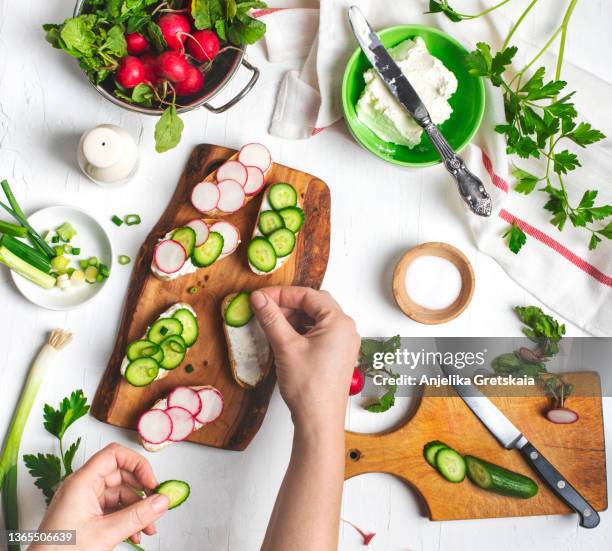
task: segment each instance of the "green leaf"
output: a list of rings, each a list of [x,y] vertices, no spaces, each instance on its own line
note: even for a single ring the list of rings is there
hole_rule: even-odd
[[[158,153],[163,153],[175,147],[180,141],[184,126],[183,122],[177,113],[175,105],[170,105],[164,112],[155,126],[155,140],[156,144],[155,148]]]
[[[226,2],[226,18],[230,20],[234,18],[236,16],[237,12],[237,7],[236,0],[225,0]]]
[[[63,399],[59,406],[59,409],[55,409],[51,406],[45,403],[43,412],[45,429],[51,434],[61,439],[68,428],[77,420],[87,414],[89,410],[89,406],[82,390],[77,390],[72,392],[70,396]]]
[[[104,46],[108,50],[119,57],[127,56],[127,44],[125,39],[124,32],[121,26],[116,25],[112,27],[108,32]]]
[[[76,442],[72,443],[69,447],[64,454],[63,461],[65,469],[65,476],[67,476],[73,472],[72,465],[75,455],[80,445],[81,440],[80,436]]]
[[[443,13],[447,18],[453,22],[458,22],[462,21],[462,17],[448,4],[447,0],[442,0],[438,1],[434,0],[429,0],[429,11],[425,12],[426,14],[439,13]]]
[[[595,233],[593,233],[589,242],[589,247],[588,245],[589,250],[594,250],[601,241],[601,237],[600,239]]]
[[[219,38],[224,41],[227,40],[227,34],[226,21],[224,20],[219,20],[215,22],[215,30]]]
[[[554,171],[559,174],[564,174],[575,169],[581,165],[576,154],[572,153],[567,149],[553,155],[554,167]]]
[[[508,239],[508,247],[514,254],[518,254],[521,249],[525,243],[527,238],[525,234],[521,228],[519,228],[515,221],[503,235],[502,237]]]
[[[535,86],[531,89],[527,95],[527,99],[533,101],[541,99],[550,99],[554,98],[564,89],[567,84],[565,81],[558,81],[551,81],[545,84],[540,83],[539,82],[540,86]]]
[[[579,209],[583,209],[593,207],[595,199],[598,194],[598,190],[586,190],[584,193],[578,206]]]
[[[59,42],[60,38],[60,25],[52,24],[45,24],[41,26],[45,32],[45,37],[47,41],[55,48],[60,49],[61,47]]]
[[[466,63],[469,73],[475,76],[488,76],[491,71],[492,58],[490,46],[482,41],[476,44],[477,49],[469,53],[466,58]]]
[[[167,45],[164,37],[159,26],[154,21],[150,21],[146,27],[146,34],[156,51],[159,53],[167,49]]]
[[[592,128],[590,124],[582,121],[571,133],[567,133],[566,136],[577,144],[583,147],[599,141],[607,137],[602,132],[596,129]]]
[[[539,67],[534,73],[530,79],[524,84],[520,90],[520,92],[527,94],[542,87],[543,85],[543,78],[545,74],[545,67]]]
[[[513,171],[512,170],[512,175],[516,178],[517,182],[514,188],[517,192],[527,195],[533,192],[539,180],[538,177],[522,169],[515,167]]]
[[[78,52],[90,56],[93,52],[93,44],[95,40],[95,36],[86,23],[85,16],[80,16],[75,18],[67,19],[62,26],[60,33],[60,37],[68,51]]]
[[[528,328],[523,328],[523,332],[531,338],[542,339],[542,338],[549,339],[555,342],[559,341],[566,332],[565,326],[550,316],[544,313],[541,308],[534,306],[528,306],[524,307],[516,306],[515,311],[519,318]]]
[[[492,61],[491,66],[491,70],[493,74],[498,75],[502,75],[505,71],[507,66],[511,64],[512,60],[517,52],[518,48],[516,46],[512,46],[504,49],[496,53]]]
[[[612,215],[612,205],[606,205],[598,207],[593,207],[588,210],[594,220],[602,220]]]
[[[380,413],[388,411],[395,403],[395,397],[397,386],[392,384],[387,391],[375,402],[365,407],[366,410],[373,413]]]
[[[23,460],[31,476],[35,478],[35,486],[42,490],[48,506],[56,491],[62,481],[61,468],[61,462],[60,458],[53,454],[39,454],[35,455],[24,455]]]
[[[597,233],[603,236],[608,239],[612,239],[612,222],[610,222],[607,226],[600,230],[597,230]]]
[[[228,31],[228,37],[231,42],[237,45],[244,45],[253,44],[263,37],[266,31],[266,26],[264,22],[253,18],[245,14],[239,14],[232,22],[229,26]]]
[[[148,107],[152,107],[152,102],[154,97],[154,93],[150,86],[141,82],[140,84],[133,88],[130,100],[134,103]]]

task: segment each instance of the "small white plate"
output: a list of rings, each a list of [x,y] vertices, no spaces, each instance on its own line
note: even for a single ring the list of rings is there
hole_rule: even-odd
[[[98,222],[90,215],[78,208],[70,206],[55,206],[42,209],[31,215],[28,220],[33,227],[43,236],[49,230],[54,230],[65,222],[70,222],[76,230],[77,234],[70,244],[81,249],[81,253],[76,256],[67,255],[73,260],[70,266],[77,267],[79,259],[88,258],[94,256],[109,267],[112,276],[113,252],[112,247],[108,234]],[[47,309],[59,311],[75,309],[91,300],[106,286],[108,279],[92,284],[85,283],[80,286],[62,290],[58,288],[44,289],[11,270],[11,275],[16,286],[23,296],[33,303]]]

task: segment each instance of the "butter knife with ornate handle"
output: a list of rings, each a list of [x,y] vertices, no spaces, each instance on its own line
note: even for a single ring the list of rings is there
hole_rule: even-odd
[[[492,211],[492,202],[480,179],[468,170],[463,160],[454,151],[432,120],[425,106],[415,90],[390,55],[368,23],[363,14],[358,7],[352,5],[349,9],[349,19],[355,36],[362,50],[388,89],[402,106],[408,111],[420,126],[424,129],[432,143],[440,155],[446,168],[454,178],[457,184],[460,195],[473,212],[481,216],[490,216]]]

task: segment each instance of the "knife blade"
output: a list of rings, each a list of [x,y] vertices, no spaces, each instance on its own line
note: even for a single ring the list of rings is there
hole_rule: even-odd
[[[462,377],[462,382],[458,384],[450,383],[467,406],[478,418],[485,427],[500,443],[505,449],[517,449],[530,466],[558,497],[579,515],[581,526],[585,528],[594,528],[600,523],[600,518],[597,512],[585,499],[541,453],[535,447],[509,419],[471,381],[467,382]],[[453,379],[451,375],[457,375],[456,368],[451,369],[442,363],[440,367],[443,373]]]
[[[362,50],[389,91],[402,106],[406,109],[419,125],[423,128],[444,162],[446,168],[456,181],[460,195],[472,211],[481,216],[490,216],[492,211],[492,202],[480,179],[468,170],[463,160],[457,155],[433,122],[427,109],[416,91],[382,43],[367,21],[360,9],[356,6],[351,6],[348,13],[353,32]]]

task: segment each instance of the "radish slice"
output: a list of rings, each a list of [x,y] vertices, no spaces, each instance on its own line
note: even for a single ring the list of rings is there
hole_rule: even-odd
[[[212,211],[216,208],[220,198],[220,191],[214,182],[202,181],[193,188],[191,196],[191,202],[196,209],[204,213]]]
[[[214,421],[220,417],[224,408],[224,402],[221,393],[215,388],[208,386],[198,391],[202,404],[202,408],[200,412],[195,418],[198,423],[205,425]]]
[[[251,196],[257,194],[263,187],[265,182],[264,175],[261,169],[255,166],[246,166],[247,174],[247,180],[244,186],[244,191],[247,196]]]
[[[236,250],[240,242],[240,234],[238,228],[234,225],[226,221],[222,221],[214,224],[210,229],[210,231],[217,232],[223,236],[224,242],[221,256],[227,256]]]
[[[237,182],[233,180],[226,180],[219,182],[217,186],[220,193],[220,197],[217,204],[216,208],[223,212],[229,213],[237,211],[243,206],[245,198],[245,193],[242,186]]]
[[[264,145],[257,143],[251,143],[242,147],[237,158],[244,166],[254,166],[259,168],[264,173],[268,170],[271,164],[271,155],[268,149]]]
[[[547,411],[546,416],[551,422],[559,424],[571,424],[575,422],[579,419],[579,415],[574,411],[568,408],[554,408]]]
[[[152,409],[142,414],[138,420],[137,429],[140,436],[143,440],[151,444],[160,444],[168,440],[173,430],[173,422],[171,418],[165,411],[158,409]]]
[[[154,260],[156,265],[159,270],[165,273],[170,274],[177,272],[184,264],[187,257],[186,252],[182,245],[176,241],[172,240],[165,240],[158,243],[155,248],[154,255]]]
[[[225,180],[235,180],[243,186],[247,183],[247,168],[240,162],[235,160],[231,160],[226,162],[220,166],[216,173],[216,179],[218,183]]]
[[[168,439],[169,440],[175,442],[183,440],[188,437],[195,428],[194,419],[190,412],[182,407],[176,406],[174,407],[170,407],[164,411],[170,418],[172,422],[172,430]]]
[[[192,416],[196,416],[201,410],[202,406],[200,398],[197,392],[190,388],[185,386],[181,386],[175,388],[169,395],[167,401],[168,407],[180,407],[185,409],[190,412]]]
[[[192,228],[196,234],[196,238],[195,247],[199,246],[205,243],[208,238],[209,232],[208,226],[204,220],[200,219],[195,219],[191,221],[185,226]]]

